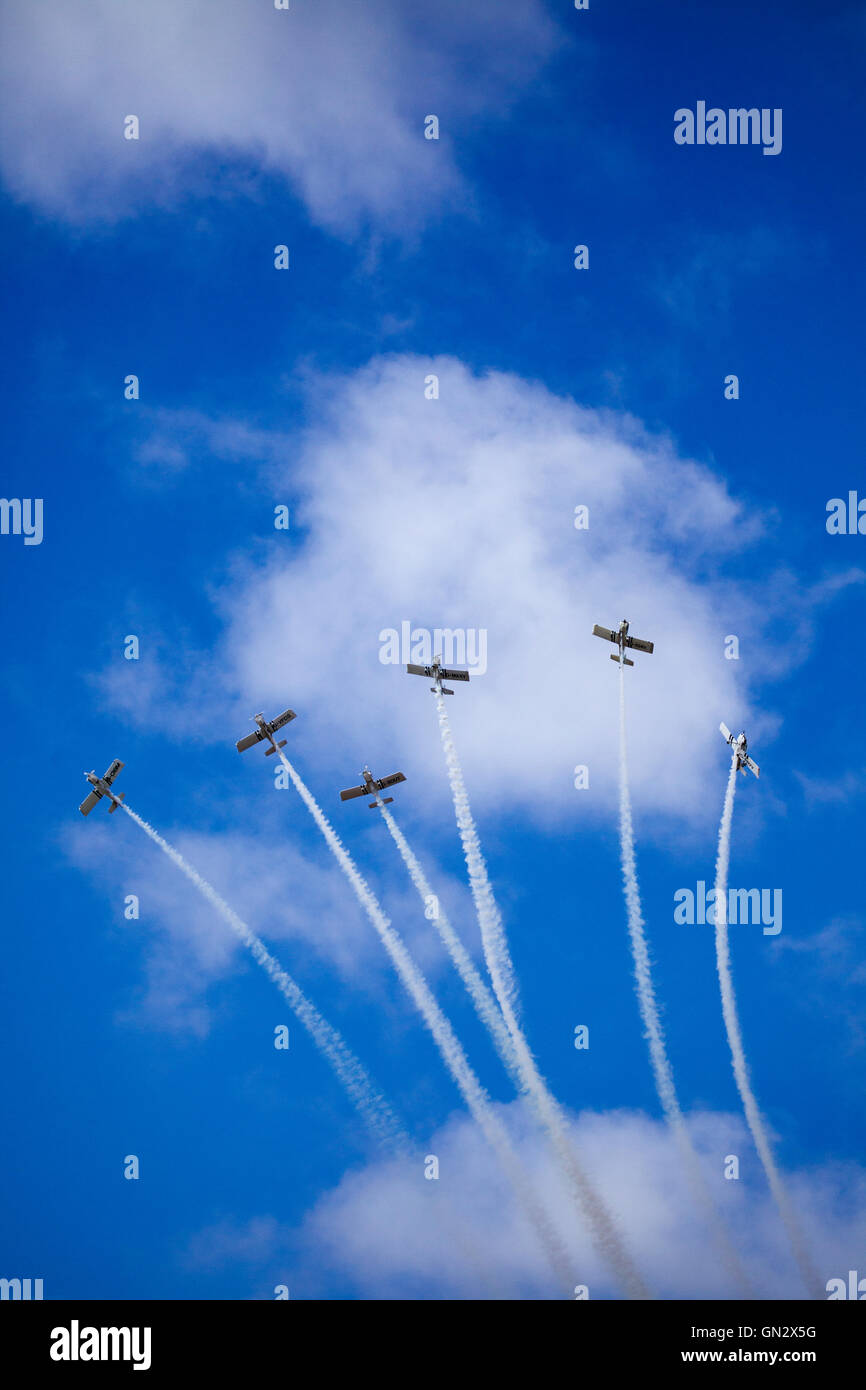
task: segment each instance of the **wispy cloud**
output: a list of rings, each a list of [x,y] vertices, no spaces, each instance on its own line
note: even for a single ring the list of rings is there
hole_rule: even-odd
[[[838,776],[830,778],[818,778],[812,777],[794,768],[794,774],[802,787],[807,806],[823,806],[831,804],[842,804],[861,797],[866,789],[866,769],[841,771]]]
[[[773,952],[793,952],[810,957],[810,970],[798,974],[798,999],[826,1019],[828,997],[832,997],[834,1016],[846,1024],[849,1048],[858,1050],[866,1044],[866,1017],[864,1013],[864,989],[866,985],[866,924],[858,916],[835,917],[817,932],[805,937],[782,936],[772,939]]]
[[[215,417],[197,410],[150,409],[144,405],[139,412],[136,424],[139,441],[134,448],[134,457],[146,471],[153,468],[163,481],[174,473],[195,465],[212,466],[214,461],[230,464],[255,463],[258,468],[264,463],[285,460],[290,436],[237,419]]]
[[[719,231],[693,230],[677,237],[676,246],[668,251],[666,268],[654,283],[655,294],[675,318],[692,328],[729,318],[735,295],[754,277],[763,274],[771,265],[777,272],[781,264],[796,268],[797,238],[790,229],[787,238],[766,226],[758,225],[747,229]]]
[[[77,225],[115,221],[155,206],[176,207],[192,196],[210,194],[260,197],[264,178],[284,179],[302,200],[315,223],[342,234],[368,225],[395,236],[471,197],[460,172],[459,142],[480,110],[504,115],[561,41],[540,0],[504,7],[493,0],[443,0],[421,13],[397,0],[375,0],[360,7],[335,0],[295,0],[289,11],[228,0],[151,0],[144,6],[112,0],[32,0],[4,12],[0,42],[3,101],[0,116],[0,168],[14,196]],[[442,125],[439,142],[423,138],[426,115],[437,114]],[[140,140],[124,139],[123,120],[132,113],[140,120]]]

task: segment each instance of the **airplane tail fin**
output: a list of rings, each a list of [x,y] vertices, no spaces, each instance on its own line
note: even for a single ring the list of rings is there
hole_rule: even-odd
[[[270,756],[276,752],[276,748],[272,745],[266,751],[266,756]],[[278,741],[277,748],[281,748],[286,746],[287,740]]]
[[[389,797],[368,803],[369,809],[375,809],[380,805],[387,805],[392,803],[394,799],[393,797]]]
[[[116,800],[112,800],[112,803],[109,809],[109,814],[113,813],[118,807],[118,803],[123,800],[125,796],[125,792],[117,794]]]
[[[623,658],[623,664],[627,666],[634,666],[634,661],[628,658]],[[611,654],[609,658],[615,661],[615,662],[619,663],[620,657],[615,654]]]
[[[444,695],[453,695],[454,691],[443,686],[441,688],[441,693]],[[432,693],[437,693],[437,687],[435,686],[430,688]]]

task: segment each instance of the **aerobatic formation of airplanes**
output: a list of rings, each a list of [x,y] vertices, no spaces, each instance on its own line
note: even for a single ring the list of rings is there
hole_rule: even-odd
[[[721,722],[720,730],[725,740],[736,754],[738,769],[745,777],[748,769],[752,771],[756,778],[759,777],[759,766],[747,755],[747,738],[743,731],[736,739],[725,724]]]
[[[366,795],[374,796],[374,800],[369,803],[369,808],[373,809],[380,804],[385,805],[393,803],[393,797],[387,797],[380,800],[377,793],[391,786],[407,780],[405,776],[401,771],[381,779],[374,779],[369,768],[365,766],[360,775],[364,780],[363,784],[341,791],[339,798],[343,801]]]
[[[407,664],[407,673],[428,677],[434,679],[434,685],[430,687],[431,692],[453,695],[453,690],[447,689],[442,682],[446,679],[465,681],[469,681],[470,677],[468,671],[442,667],[441,656],[437,655],[430,666]]]
[[[297,716],[288,708],[271,722],[261,713],[253,716],[257,729],[236,742],[237,751],[242,752],[263,741],[268,741],[267,757],[286,745],[286,739],[276,741],[275,734]],[[115,794],[110,787],[125,763],[116,758],[101,779],[93,771],[84,774],[93,788],[79,807],[81,812],[86,817],[101,799],[106,796],[111,801],[110,812],[116,811],[126,793]],[[369,768],[365,767],[362,772],[363,784],[340,791],[340,800],[345,801],[367,795],[371,796],[370,808],[393,803],[393,797],[379,798],[380,792],[407,779],[401,771],[380,779],[374,778]],[[629,635],[629,623],[624,618],[615,632],[595,624],[592,634],[616,644],[619,654],[611,654],[611,659],[626,665],[635,665],[625,654],[626,648],[652,653],[655,644]],[[430,666],[408,664],[407,673],[431,678],[434,683],[430,688],[435,693],[454,694],[442,684],[445,679],[469,681],[469,671],[445,668],[438,654]],[[748,754],[745,732],[735,738],[725,724],[721,722],[720,731],[737,756],[738,769],[744,776],[748,770],[759,778],[759,767]]]
[[[114,759],[102,778],[96,776],[95,770],[83,774],[91,784],[93,788],[80,805],[79,810],[86,817],[102,797],[108,797],[112,803],[109,808],[109,813],[113,813],[124,799],[125,793],[117,795],[111,791],[111,785],[118,774],[125,765],[120,759]]]
[[[257,726],[256,730],[236,742],[237,751],[242,752],[263,740],[268,740],[271,745],[266,751],[266,757],[274,754],[282,747],[286,746],[287,740],[275,741],[274,734],[285,725],[296,717],[294,710],[288,709],[272,721],[267,721],[262,713],[256,714],[253,718]]]
[[[654,649],[654,644],[645,640],[629,636],[629,620],[623,619],[615,632],[596,624],[593,628],[593,635],[609,641],[617,645],[619,653],[618,655],[611,653],[611,659],[624,665],[633,666],[634,662],[625,656],[626,647],[651,654]]]

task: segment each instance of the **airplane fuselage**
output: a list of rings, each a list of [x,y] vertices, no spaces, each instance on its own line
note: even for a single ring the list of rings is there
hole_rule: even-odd
[[[116,794],[112,792],[110,785],[102,778],[95,775],[95,771],[84,774],[89,783],[102,795],[108,798],[113,802],[120,804],[120,800]]]
[[[430,669],[434,680],[434,685],[430,687],[431,693],[438,694],[454,694],[452,690],[446,688],[443,683],[442,668],[440,660],[437,657],[433,662]]]
[[[278,746],[275,736],[276,730],[273,723],[269,722],[260,716],[256,716],[255,722],[266,740],[270,743],[271,747],[268,751],[274,753],[278,752]],[[279,746],[286,746],[283,741]]]
[[[618,651],[618,658],[615,657],[611,659],[618,660],[622,664],[632,665],[633,664],[626,655],[626,640],[628,635],[629,625],[628,620],[623,619],[620,624],[615,634],[615,639]]]
[[[736,760],[737,769],[745,776],[749,770],[758,778],[760,770],[748,753],[748,742],[744,731],[736,737],[728,730],[726,725],[721,724],[720,728],[726,742],[731,748]]]

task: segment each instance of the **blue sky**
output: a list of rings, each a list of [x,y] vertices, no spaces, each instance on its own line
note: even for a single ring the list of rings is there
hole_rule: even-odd
[[[478,1295],[478,1271],[442,1244],[432,1200],[449,1200],[505,1293],[551,1297],[550,1278],[510,1199],[497,1169],[308,814],[256,751],[239,758],[234,747],[254,710],[297,709],[287,749],[411,947],[543,1187],[549,1161],[431,934],[378,817],[336,797],[364,764],[408,774],[393,807],[471,950],[481,960],[432,706],[424,686],[379,661],[379,631],[401,623],[486,631],[489,667],[450,701],[454,730],[517,969],[528,1038],[651,1282],[666,1296],[731,1293],[695,1227],[659,1112],[631,983],[616,822],[616,674],[589,629],[627,616],[657,649],[628,673],[629,745],[641,890],[675,1076],[718,1199],[763,1288],[795,1297],[800,1292],[739,1109],[722,1026],[710,929],[674,924],[673,892],[711,878],[727,762],[717,723],[747,728],[762,775],[737,787],[731,883],[783,889],[782,933],[732,926],[735,979],[752,1076],[824,1280],[855,1266],[863,1250],[864,923],[859,873],[866,752],[860,697],[864,538],[827,536],[825,503],[862,483],[862,121],[863,17],[855,5],[730,7],[528,4],[445,6],[417,21],[392,4],[222,5],[187,4],[173,33],[166,6],[51,5],[8,6],[0,168],[6,288],[4,496],[44,498],[43,544],[0,536],[7,597],[4,683],[8,746],[4,1104],[5,1274],[45,1278],[46,1297],[268,1298],[284,1282],[294,1298]],[[444,1156],[438,1188],[379,1155],[336,1081],[271,985],[187,884],[126,817],[78,816],[83,770],[118,756],[129,803],[183,850],[271,948],[364,1061],[419,1148]],[[783,109],[783,150],[675,145],[673,111],[698,102]],[[568,1235],[596,1297],[618,1294],[579,1230]],[[740,1183],[720,1182],[721,1155],[741,1155]],[[119,134],[129,111],[142,119],[139,143]],[[140,895],[141,919],[123,920],[126,894]],[[574,765],[590,766],[590,790],[573,789]],[[128,1153],[140,1155],[141,1180],[123,1180]],[[140,401],[123,400],[126,374],[140,377]],[[123,660],[128,633],[140,636],[141,660]],[[278,1023],[292,1030],[287,1054],[271,1043]],[[591,507],[587,533],[571,524],[578,503]],[[589,270],[573,269],[575,244],[589,245]],[[578,1023],[590,1026],[588,1053],[571,1044]],[[440,140],[422,138],[427,114],[439,115]],[[290,507],[290,531],[273,529],[278,503]],[[726,374],[739,375],[740,399],[723,398]],[[290,270],[272,265],[278,243],[290,246]],[[729,633],[741,637],[738,662],[722,654]],[[427,374],[439,376],[439,400],[424,400]]]

